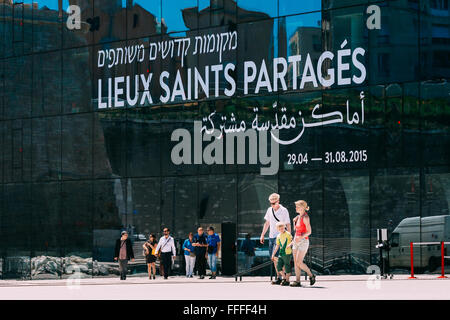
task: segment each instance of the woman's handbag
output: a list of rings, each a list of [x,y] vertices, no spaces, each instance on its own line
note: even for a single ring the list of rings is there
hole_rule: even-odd
[[[149,255],[150,252],[146,243],[145,246],[146,248],[143,249],[143,255],[145,256]]]

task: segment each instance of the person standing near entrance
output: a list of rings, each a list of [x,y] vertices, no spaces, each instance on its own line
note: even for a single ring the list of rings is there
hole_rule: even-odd
[[[157,254],[161,251],[161,262],[163,266],[164,279],[168,279],[168,277],[171,271],[172,263],[174,262],[176,255],[176,251],[174,239],[170,236],[170,232],[169,228],[164,228],[163,231],[164,235],[160,239],[156,248],[155,253]]]
[[[293,243],[292,244],[295,269],[296,281],[290,285],[296,287],[301,286],[300,281],[301,270],[304,270],[308,275],[310,279],[310,285],[313,285],[315,282],[315,277],[312,273],[308,267],[303,261],[309,247],[309,240],[308,236],[312,233],[309,216],[306,211],[309,211],[309,207],[304,200],[295,201],[296,211],[299,214],[293,219],[293,223],[296,231]]]
[[[204,232],[202,227],[199,227],[197,231],[199,232],[195,235],[194,234],[193,243],[194,248],[195,246],[196,264],[196,268],[198,272],[199,276],[200,279],[204,279],[206,272],[207,246],[208,246],[207,241],[207,237]]]
[[[210,279],[214,279],[216,278],[217,266],[217,259],[220,248],[220,238],[218,234],[214,232],[214,229],[211,225],[208,229],[207,246],[208,257],[208,261],[211,271],[212,275],[211,275]]]
[[[148,266],[148,271],[149,279],[155,279],[156,277],[156,257],[155,253],[157,245],[156,237],[153,233],[149,235],[149,240],[144,243],[143,248],[145,252],[146,262]]]
[[[253,265],[253,263],[255,255],[255,245],[251,239],[251,235],[252,234],[248,233],[245,238],[245,239],[242,243],[241,247],[241,251],[243,251],[245,255],[245,268],[246,270],[250,269]]]
[[[119,262],[120,280],[126,280],[128,262],[129,260],[134,261],[134,254],[131,242],[128,236],[127,231],[122,231],[121,238],[116,240],[115,249],[115,253],[114,260]]]
[[[285,207],[280,204],[280,196],[276,193],[272,193],[269,197],[270,206],[267,210],[264,218],[265,222],[263,228],[260,239],[260,243],[264,245],[264,238],[267,231],[269,228],[269,254],[271,257],[274,256],[273,260],[276,273],[278,278],[273,284],[281,284],[282,279],[279,273],[280,270],[277,270],[278,255],[278,251],[274,253],[273,251],[276,244],[276,238],[279,233],[276,226],[277,223],[280,222],[284,223],[286,228],[289,233],[291,233],[291,226],[290,222],[289,213]]]
[[[195,248],[193,245],[193,234],[191,231],[188,236],[188,237],[183,244],[182,248],[184,252],[185,259],[186,265],[186,277],[191,278],[193,277],[193,274],[195,263],[196,258],[195,253]]]

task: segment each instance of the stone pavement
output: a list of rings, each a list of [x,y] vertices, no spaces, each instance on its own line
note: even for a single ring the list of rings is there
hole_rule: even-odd
[[[194,278],[190,279],[180,276],[170,277],[167,281],[160,277],[155,280],[140,276],[128,276],[126,281],[121,281],[117,278],[98,278],[55,280],[33,280],[29,281],[7,280],[0,280],[0,300],[23,299],[44,299],[59,300],[76,299],[101,300],[106,299],[111,300],[131,299],[135,300],[160,299],[185,300],[194,292],[197,299],[202,300],[270,300],[274,299],[305,300],[380,300],[429,300],[450,300],[450,278],[438,280],[437,275],[417,275],[417,279],[408,279],[408,275],[395,275],[393,279],[374,279],[367,275],[351,275],[317,276],[317,283],[312,288],[302,276],[303,287],[298,288],[275,286],[270,284],[269,277],[243,277],[242,282],[230,277],[219,277],[215,280]]]

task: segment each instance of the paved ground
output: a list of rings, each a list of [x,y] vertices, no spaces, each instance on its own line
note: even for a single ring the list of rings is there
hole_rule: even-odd
[[[126,281],[121,281],[117,278],[87,279],[18,281],[14,280],[0,280],[0,300],[21,299],[54,299],[58,300],[75,299],[91,299],[95,300],[110,299],[163,299],[184,300],[188,299],[192,292],[196,292],[196,298],[202,300],[240,300],[246,299],[254,300],[281,299],[309,299],[313,300],[344,299],[368,300],[386,299],[390,300],[405,299],[435,300],[450,299],[450,279],[439,279],[434,275],[419,275],[417,279],[408,279],[407,275],[396,275],[393,279],[369,280],[369,276],[318,276],[316,284],[312,287],[304,280],[304,287],[299,288],[274,286],[270,284],[267,277],[244,277],[242,282],[235,282],[234,278],[225,278],[220,277],[214,280],[187,279],[183,277],[172,277],[167,280],[161,279],[151,280],[141,277],[128,277]]]

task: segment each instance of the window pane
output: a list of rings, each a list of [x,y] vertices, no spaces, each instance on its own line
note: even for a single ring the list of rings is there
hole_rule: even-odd
[[[127,35],[128,39],[134,39],[142,37],[146,37],[167,32],[167,27],[166,22],[162,19],[161,0],[132,0],[127,2]],[[125,26],[124,22],[121,26]]]
[[[376,29],[370,30],[370,83],[374,84],[386,82],[409,81],[417,80],[419,76],[419,71],[418,66],[419,62],[418,55],[419,50],[418,43],[419,29],[417,25],[418,15],[418,11],[405,8],[397,7],[395,5],[380,5],[381,15],[381,29]]]
[[[393,273],[409,273],[410,263],[410,251],[409,245],[410,241],[420,242],[420,236],[419,227],[416,232],[408,232],[402,225],[407,222],[406,218],[413,218],[418,220],[420,213],[419,201],[420,197],[419,170],[415,169],[398,168],[390,170],[383,169],[375,171],[372,179],[370,192],[371,240],[371,247],[373,248],[377,242],[377,229],[387,229],[389,238],[395,232],[399,232],[399,246],[392,249],[389,253],[389,264]],[[371,264],[375,264],[380,265],[380,255],[378,250],[371,249]],[[414,264],[418,267],[419,259],[419,255],[415,256]]]
[[[243,174],[238,176],[238,215],[237,219],[238,229],[238,240],[242,241],[246,234],[250,233],[254,237],[258,238],[261,234],[262,229],[265,222],[264,217],[269,206],[268,198],[270,194],[278,191],[277,180],[275,176],[261,176],[258,174]],[[267,231],[263,247],[258,245],[258,257],[255,256],[254,263],[256,265],[270,261],[268,238],[270,233]],[[271,268],[267,267],[259,270],[257,275],[270,275]],[[238,271],[244,270],[246,261],[238,257]],[[289,216],[292,217],[292,211]],[[285,203],[283,199],[280,200]]]
[[[33,21],[33,52],[42,51],[56,50],[61,48],[61,42],[62,22],[66,22],[61,19],[58,4],[58,0],[42,0],[33,3],[32,17]]]
[[[238,12],[238,23],[264,19],[271,17],[277,17],[278,15],[277,1],[275,0],[260,1],[254,0],[237,0]]]
[[[79,115],[63,116],[62,121],[62,175],[63,179],[84,179],[92,177],[92,132],[93,128],[92,119],[92,114],[81,114]]]
[[[180,32],[191,29],[197,29],[197,10],[193,10],[197,7],[197,0],[189,0],[180,2],[176,0],[162,0],[162,14],[168,33],[173,32]],[[186,14],[188,18],[185,18]]]
[[[31,116],[32,84],[32,77],[29,76],[29,70],[32,70],[32,63],[33,59],[31,55],[8,59],[5,62],[5,74],[9,75],[5,79],[5,105],[9,106],[5,110],[4,116],[8,119],[16,119]]]
[[[70,28],[67,25],[73,26],[70,24],[77,21],[73,21],[75,12],[71,11],[71,19],[69,19],[69,14],[66,12],[71,4],[69,0],[62,0],[62,6],[63,10],[62,15],[63,44],[63,48],[73,48],[87,45],[92,43],[94,34],[100,26],[100,17],[94,14],[93,9],[94,1],[90,0],[86,1],[77,1],[76,5],[80,8],[80,28],[76,27]]]
[[[62,236],[61,229],[62,225],[60,193],[61,195],[61,185],[58,183],[40,183],[38,184],[32,184],[33,200],[33,207],[31,223],[33,238],[32,244],[33,254],[31,260],[31,273],[32,279],[56,279],[60,278],[63,270],[63,261],[61,257]]]
[[[255,66],[253,81],[248,80],[247,84],[244,83],[244,72],[237,72],[238,83],[237,84],[237,91],[239,95],[260,94],[272,92],[272,85],[269,84],[257,86],[259,77],[267,75],[264,79],[268,78],[271,84],[273,81],[273,72],[269,72],[273,69],[273,58],[276,54],[277,42],[277,20],[268,20],[239,24],[237,30],[238,37],[237,48],[238,65],[236,66],[237,70],[244,70],[244,62],[248,60],[254,62]],[[248,79],[253,71],[249,68]],[[265,71],[265,74],[260,71]]]
[[[62,56],[60,51],[56,52],[41,54],[37,54],[33,56],[33,86],[32,109],[32,116],[55,115],[61,113],[62,93]]]
[[[62,278],[69,278],[74,272],[78,273],[81,278],[92,277],[92,271],[93,267],[92,258],[93,246],[92,209],[93,205],[92,200],[92,195],[93,189],[91,181],[75,181],[73,182],[62,182],[62,189],[61,197],[62,207],[62,240],[64,265]]]
[[[4,185],[4,193],[9,196],[4,198],[4,209],[2,231],[4,246],[4,255],[3,278],[24,279],[30,279],[30,270],[31,240],[31,208],[32,204],[31,197],[31,184],[12,184]]]
[[[370,254],[371,250],[369,212],[370,205],[369,186],[369,175],[368,171],[358,171],[352,170],[345,173],[330,173],[324,176],[324,268],[325,273],[338,274],[342,272],[354,274],[366,274],[366,270],[370,263]],[[315,215],[311,213],[311,218]]]
[[[4,183],[15,182],[20,182],[31,181],[31,156],[32,150],[31,123],[31,119],[24,119],[5,122],[4,151]]]
[[[62,89],[64,93],[69,92],[71,94],[63,94],[63,113],[75,113],[84,112],[92,110],[91,102],[92,86],[92,78],[90,71],[92,49],[84,48],[80,48],[63,51],[63,78]]]
[[[321,10],[322,5],[321,0],[299,1],[282,0],[278,0],[279,10],[278,15],[279,13],[279,16],[289,15],[308,12],[314,11]]]
[[[449,124],[450,100],[450,95],[448,94],[450,87],[450,83],[445,80],[439,80],[435,81],[430,81],[422,82],[421,87],[423,126],[423,134],[424,144],[423,155],[424,163],[428,165],[445,165],[450,163],[450,128]]]
[[[144,176],[155,176],[161,174],[161,139],[160,107],[150,107],[129,109],[127,114],[126,143],[127,165],[127,175],[135,177]]]
[[[61,179],[61,117],[51,117],[49,118],[36,118],[32,120],[32,156],[32,167],[33,181],[52,180],[57,180]]]

